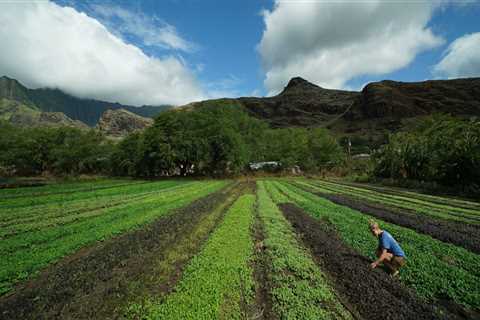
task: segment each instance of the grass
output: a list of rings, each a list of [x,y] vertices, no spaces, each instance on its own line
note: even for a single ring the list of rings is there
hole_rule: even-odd
[[[264,182],[259,182],[257,191],[259,216],[263,225],[265,236],[264,244],[266,248],[267,259],[270,263],[268,275],[272,288],[270,294],[272,298],[273,310],[279,319],[351,319],[351,316],[338,301],[327,281],[326,277],[315,263],[311,255],[298,241],[290,225],[281,213],[266,191]]]
[[[185,270],[182,279],[177,285],[174,292],[161,301],[150,300],[141,305],[131,305],[130,311],[134,318],[153,319],[241,319],[246,317],[245,306],[250,303],[253,298],[254,286],[250,263],[253,253],[253,240],[250,234],[250,229],[253,223],[253,209],[255,198],[251,193],[240,197],[229,210],[224,219],[208,240],[203,250],[193,258]]]
[[[157,192],[151,191],[147,196],[121,203],[115,206],[99,207],[97,211],[79,213],[75,211],[64,214],[63,210],[70,203],[82,200],[84,204],[101,201],[104,190],[95,196],[91,195],[91,191],[84,191],[88,196],[76,193],[71,193],[63,199],[68,203],[64,206],[58,206],[58,197],[49,198],[54,204],[42,201],[39,209],[32,205],[31,210],[21,211],[27,216],[31,214],[39,217],[22,229],[21,223],[16,231],[11,225],[8,229],[10,233],[2,232],[3,239],[0,243],[0,255],[2,259],[0,263],[0,294],[8,292],[14,284],[35,275],[38,271],[61,258],[97,241],[101,241],[127,231],[137,228],[171,212],[175,209],[186,205],[194,200],[216,191],[228,183],[211,181],[188,183],[178,187],[170,183],[160,184],[152,183]],[[122,196],[138,191],[138,186],[134,183],[129,191],[127,186],[115,189]],[[0,221],[10,216],[0,207]],[[42,216],[42,209],[49,213]],[[65,220],[59,223],[58,216]],[[55,218],[47,215],[52,213]],[[82,203],[77,203],[80,209]],[[15,219],[22,219],[21,215]]]
[[[406,253],[408,260],[407,267],[402,269],[400,273],[400,280],[416,290],[419,295],[428,299],[445,298],[450,299],[469,308],[480,308],[480,275],[479,262],[480,256],[459,247],[436,240],[426,235],[420,234],[412,230],[379,220],[381,226],[394,235]],[[294,202],[304,209],[313,216],[319,218],[326,218],[334,225],[344,241],[360,253],[373,259],[377,241],[368,231],[368,222],[372,217],[347,207],[341,206],[291,185],[284,183],[275,182],[270,184],[269,188],[273,190],[272,194],[275,202]]]

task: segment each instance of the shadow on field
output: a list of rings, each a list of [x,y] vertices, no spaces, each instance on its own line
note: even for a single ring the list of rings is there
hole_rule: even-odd
[[[233,186],[200,199],[138,230],[126,233],[91,247],[82,249],[75,254],[66,258],[44,270],[39,276],[25,284],[17,287],[13,292],[0,298],[0,319],[114,319],[123,318],[125,305],[149,295],[161,296],[172,290],[189,260],[199,251],[205,241],[221,220],[231,204],[246,187],[242,184],[237,184]]]
[[[348,304],[353,306],[363,319],[460,319],[456,315],[448,313],[441,314],[439,308],[422,300],[412,291],[404,286],[397,280],[392,278],[385,272],[379,269],[371,270],[369,266],[370,260],[356,252],[342,241],[331,224],[326,221],[321,221],[310,216],[305,211],[291,203],[284,203],[279,206],[285,216],[300,235],[305,244],[311,249],[312,253],[321,267],[332,279],[335,289]]]

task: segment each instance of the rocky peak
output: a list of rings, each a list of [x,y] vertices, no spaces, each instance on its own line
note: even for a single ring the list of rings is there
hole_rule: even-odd
[[[322,88],[314,84],[313,84],[306,80],[300,77],[294,77],[289,81],[287,85],[282,92],[282,94],[292,92],[302,91],[309,90],[307,91],[322,89]]]
[[[99,130],[108,136],[117,137],[121,137],[126,135],[134,131],[141,130],[145,129],[153,124],[153,119],[140,116],[128,111],[124,109],[118,109],[114,110],[110,109],[103,113],[96,127]]]

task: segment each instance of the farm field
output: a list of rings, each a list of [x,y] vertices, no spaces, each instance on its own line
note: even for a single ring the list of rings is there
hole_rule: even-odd
[[[0,319],[120,319],[478,319],[480,315],[480,205],[475,202],[384,188],[342,184],[334,181],[299,179],[260,179],[256,181],[212,180],[172,180],[152,181],[101,179],[95,181],[66,183],[26,188],[0,190]],[[393,278],[381,268],[369,269],[378,242],[367,229],[369,219],[374,219],[399,241],[407,256],[407,265]]]

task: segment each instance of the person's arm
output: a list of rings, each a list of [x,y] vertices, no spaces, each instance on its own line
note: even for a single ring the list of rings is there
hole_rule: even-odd
[[[388,254],[386,249],[383,249],[378,259],[372,263],[371,263],[370,267],[373,269],[375,268],[387,258]]]

